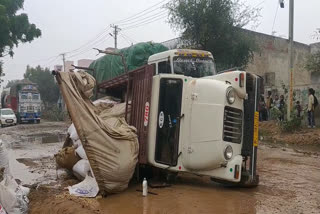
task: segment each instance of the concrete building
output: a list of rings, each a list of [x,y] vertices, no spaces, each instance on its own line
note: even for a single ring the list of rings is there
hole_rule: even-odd
[[[265,94],[269,91],[273,91],[273,94],[289,96],[285,89],[288,89],[289,52],[288,54],[289,41],[286,39],[274,36],[247,30],[244,31],[251,37],[254,38],[258,47],[257,51],[254,54],[253,60],[249,64],[246,69],[246,71],[259,75],[264,78]],[[300,101],[304,106],[307,102],[308,94],[308,88],[313,87],[316,91],[316,96],[320,98],[320,75],[317,73],[311,73],[305,69],[305,65],[306,59],[310,54],[320,50],[320,43],[311,44],[309,45],[297,42],[294,42],[294,99]],[[161,43],[170,49],[179,48],[183,46],[182,41],[178,38]]]
[[[77,65],[77,66],[82,67],[89,67],[90,65],[94,60],[88,59],[80,59],[82,60],[78,60]]]

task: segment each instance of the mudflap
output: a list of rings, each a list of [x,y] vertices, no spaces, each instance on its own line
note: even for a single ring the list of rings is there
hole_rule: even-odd
[[[258,186],[259,184],[259,175],[256,175],[253,177],[247,173],[243,173],[241,177],[241,178],[240,182],[236,183],[237,182],[232,182],[224,180],[211,177],[211,181],[221,184],[226,187],[232,187],[249,188],[253,188]]]
[[[240,183],[239,181],[239,186],[242,187],[248,187],[246,188],[257,187],[259,184],[259,175],[257,175],[257,174],[253,176],[246,172],[244,172],[243,174],[242,172]]]

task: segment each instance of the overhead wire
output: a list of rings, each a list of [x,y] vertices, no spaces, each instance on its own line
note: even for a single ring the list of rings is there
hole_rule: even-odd
[[[143,14],[144,14],[144,15],[149,13],[152,11],[150,11],[146,13],[145,12],[167,1],[168,0],[163,0],[159,2],[154,5],[151,6],[140,12],[126,18],[118,21],[114,22],[114,24],[119,24],[128,20],[131,20],[135,18],[133,17],[139,18],[136,16]]]
[[[92,44],[91,46],[85,49],[78,53],[74,54],[70,56],[66,55],[68,56],[65,58],[69,59],[74,58],[76,56],[82,55],[92,50],[93,50],[94,47],[99,47],[97,46],[109,40],[112,37],[109,35],[107,35],[107,37],[101,39]]]
[[[162,19],[167,17],[167,13],[166,15],[160,17],[156,19],[146,20],[145,21],[132,26],[127,27],[122,30],[125,31],[131,29],[136,28],[147,25],[148,24],[149,24]]]
[[[130,36],[127,36],[129,35],[122,33],[124,32],[120,32],[120,34],[121,34],[129,40],[134,43],[137,43],[137,41]]]
[[[279,8],[278,2],[277,1],[277,6],[274,18],[271,32],[272,36],[274,33],[274,28],[277,16]]]
[[[153,14],[149,16],[143,17],[142,18],[135,21],[130,22],[122,24],[120,25],[123,26],[130,25],[138,23],[147,19],[153,18],[157,16],[163,15],[167,13],[167,11],[160,11],[160,12]]]

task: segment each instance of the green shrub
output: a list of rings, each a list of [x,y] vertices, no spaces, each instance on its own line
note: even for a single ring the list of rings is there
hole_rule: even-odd
[[[292,114],[292,119],[288,121],[289,120],[281,121],[280,120],[280,125],[281,131],[286,132],[292,132],[297,130],[301,128],[302,121],[302,117],[297,117],[297,116],[293,111]]]
[[[55,106],[50,106],[52,107],[46,108],[46,109],[42,111],[42,118],[51,121],[64,121],[68,119],[68,115],[67,112],[59,109]]]

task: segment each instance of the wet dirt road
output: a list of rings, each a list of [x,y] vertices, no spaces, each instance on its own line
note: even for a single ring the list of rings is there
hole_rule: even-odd
[[[12,169],[22,182],[26,184],[37,183],[36,188],[32,190],[30,196],[30,213],[135,213],[294,213],[320,213],[320,175],[319,150],[307,151],[302,148],[294,149],[262,142],[259,146],[258,161],[258,170],[260,177],[260,185],[256,188],[251,189],[233,188],[227,188],[211,182],[209,178],[186,175],[179,175],[176,184],[167,188],[148,190],[158,195],[149,194],[146,198],[138,191],[142,186],[137,184],[130,185],[129,189],[119,194],[111,195],[104,198],[89,199],[77,198],[69,195],[65,187],[74,184],[76,180],[59,170],[59,177],[57,178],[53,156],[61,147],[66,128],[63,123],[43,123],[38,125],[25,125],[0,129],[0,136],[2,140],[6,141],[8,150],[13,154],[10,161],[19,166]],[[20,174],[21,169],[26,177]],[[314,148],[319,149],[319,145]],[[33,173],[37,176],[32,177]]]

